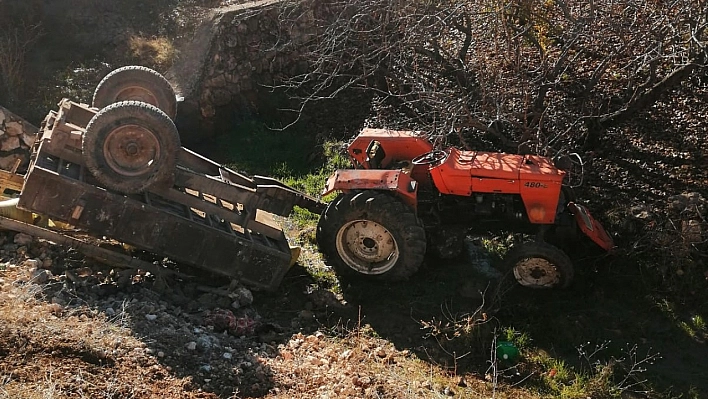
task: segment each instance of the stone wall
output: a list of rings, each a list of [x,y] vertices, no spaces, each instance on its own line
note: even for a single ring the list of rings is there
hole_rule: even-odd
[[[18,159],[21,160],[19,171],[25,170],[29,162],[30,153],[35,141],[38,128],[29,123],[0,105],[0,168],[10,171]]]
[[[271,121],[275,118],[295,118],[294,114],[285,114],[278,110],[290,105],[283,93],[271,88],[281,77],[304,72],[308,66],[300,61],[300,53],[304,45],[316,35],[314,11],[303,12],[297,11],[299,18],[284,24],[279,18],[286,3],[276,0],[265,0],[220,8],[197,31],[191,44],[182,49],[180,58],[166,75],[183,99],[179,105],[177,122],[182,139],[187,142],[201,138],[215,135],[239,118],[252,116]],[[311,7],[312,5],[303,5],[299,7]]]

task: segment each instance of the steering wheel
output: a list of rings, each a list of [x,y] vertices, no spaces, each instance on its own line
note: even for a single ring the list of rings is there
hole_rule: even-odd
[[[427,153],[417,156],[410,162],[414,165],[428,165],[433,164],[444,161],[448,157],[448,153],[442,150],[434,150]]]

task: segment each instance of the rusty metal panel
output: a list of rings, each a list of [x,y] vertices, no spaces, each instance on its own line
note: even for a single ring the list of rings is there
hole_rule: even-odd
[[[18,207],[37,213],[45,214],[54,219],[64,221],[98,236],[106,236],[148,251],[218,274],[240,279],[244,283],[252,287],[271,290],[276,288],[289,267],[290,253],[284,235],[280,241],[254,234],[258,240],[236,232],[218,229],[199,223],[135,200],[67,177],[35,165],[27,176]]]
[[[374,169],[339,169],[327,181],[323,194],[326,195],[336,190],[348,191],[351,190],[379,190],[395,192],[400,198],[414,209],[417,207],[417,182],[411,179],[409,175],[400,170]]]

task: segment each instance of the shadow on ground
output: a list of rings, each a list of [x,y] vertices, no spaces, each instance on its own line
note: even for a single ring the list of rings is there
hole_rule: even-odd
[[[527,357],[543,353],[583,373],[593,375],[597,373],[596,365],[614,365],[613,385],[628,392],[648,391],[653,395],[708,395],[708,371],[704,366],[708,348],[700,333],[692,337],[685,323],[708,316],[702,312],[698,298],[682,303],[670,303],[638,273],[639,267],[628,257],[620,253],[609,257],[594,255],[576,261],[576,280],[568,290],[533,290],[516,287],[496,296],[497,280],[482,272],[468,258],[451,261],[428,260],[426,266],[407,282],[394,284],[362,283],[347,285],[344,289],[345,306],[340,307],[334,302],[325,308],[314,305],[314,316],[323,329],[331,331],[351,331],[364,324],[370,325],[377,334],[394,343],[397,348],[413,350],[424,360],[444,366],[457,373],[470,372],[483,378],[489,372],[490,346],[495,335],[501,340],[509,327],[528,339]],[[293,271],[283,290],[279,308],[289,318],[313,306],[308,290],[314,280],[302,269]],[[521,385],[544,391],[541,375],[537,367],[519,367],[518,373],[509,379],[510,384],[524,379]],[[468,315],[475,315],[478,326],[464,330]],[[433,337],[431,325],[446,333]],[[597,346],[603,347],[596,354],[587,352]],[[484,302],[479,292],[487,289]]]

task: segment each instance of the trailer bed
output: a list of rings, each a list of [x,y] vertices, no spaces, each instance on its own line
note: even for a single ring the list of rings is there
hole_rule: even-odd
[[[173,185],[153,188],[141,193],[126,195],[101,186],[83,163],[81,153],[81,137],[88,122],[97,111],[85,105],[63,100],[58,111],[52,111],[44,121],[19,198],[18,207],[72,225],[98,237],[108,237],[146,251],[220,275],[236,279],[253,288],[275,290],[291,265],[291,251],[285,236],[273,219],[273,215],[288,215],[296,204],[317,213],[324,207],[321,202],[267,177],[249,177],[231,170],[185,148],[180,149]]]

